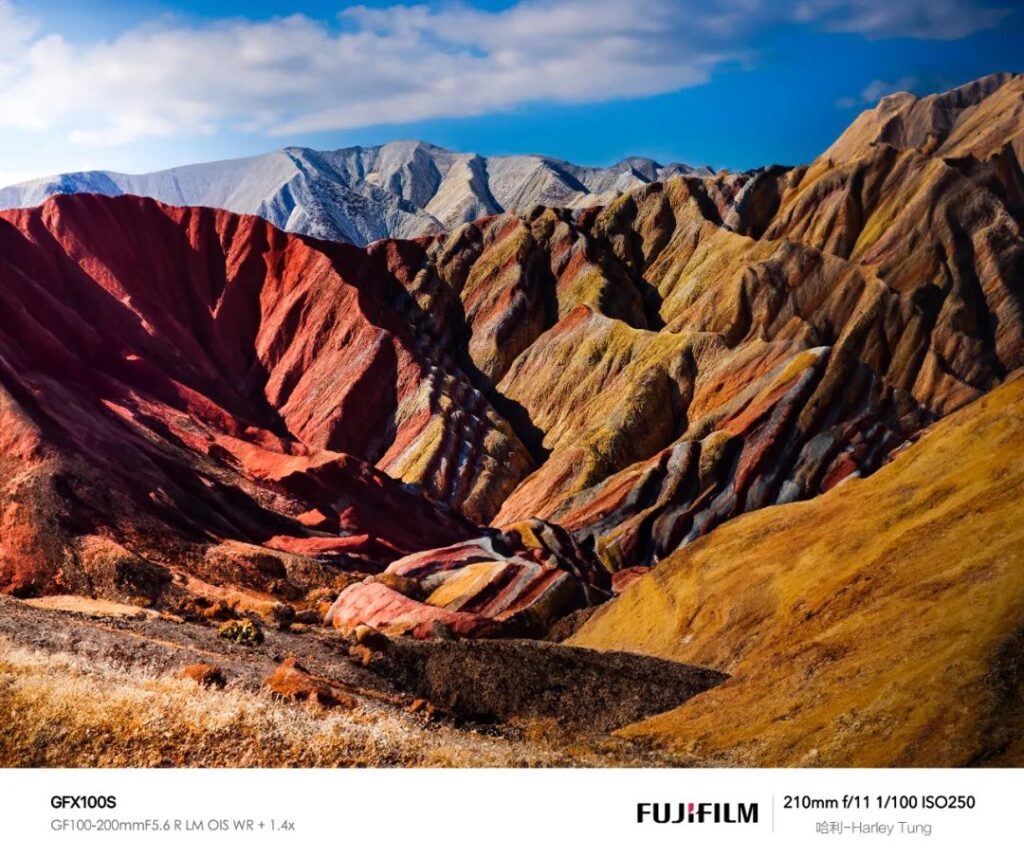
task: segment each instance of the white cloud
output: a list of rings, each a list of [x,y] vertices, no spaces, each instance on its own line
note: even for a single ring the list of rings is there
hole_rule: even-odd
[[[111,39],[81,43],[70,34],[43,32],[8,0],[0,0],[0,127],[60,133],[75,144],[112,146],[143,138],[211,134],[224,130],[278,137],[445,117],[474,116],[538,102],[581,103],[658,94],[704,83],[723,62],[749,60],[748,39],[758,29],[784,20],[875,37],[953,38],[998,22],[1001,14],[969,0],[934,0],[897,3],[890,0],[722,0],[714,4],[688,0],[527,0],[493,13],[461,4],[437,6],[348,7],[339,13],[340,28],[299,15],[260,21],[233,19],[190,25],[162,20],[123,31]]]
[[[692,31],[681,38],[679,5],[669,0],[642,0],[626,5],[612,0],[526,0],[500,13],[485,13],[463,6],[343,10],[340,32],[300,15],[260,22],[227,20],[196,27],[155,24],[125,32],[112,40],[77,46],[58,33],[35,35],[28,27],[9,28],[16,35],[4,49],[10,66],[0,78],[0,125],[31,130],[65,127],[72,142],[110,145],[149,136],[210,133],[223,128],[278,136],[444,117],[473,116],[536,101],[570,103],[656,94],[704,82],[732,52],[710,33],[702,35],[702,16],[688,16]],[[20,21],[5,0],[0,0],[0,20]]]
[[[875,105],[881,98],[894,93],[912,91],[918,83],[918,79],[911,76],[904,76],[893,82],[888,82],[877,79],[873,80],[855,96],[842,97],[836,100],[836,106],[840,108],[850,108],[862,105]]]

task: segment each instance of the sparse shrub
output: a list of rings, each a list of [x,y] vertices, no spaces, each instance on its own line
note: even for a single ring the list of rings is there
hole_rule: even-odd
[[[264,635],[261,628],[247,618],[240,620],[231,620],[224,623],[218,628],[218,637],[246,646],[255,646],[264,642]]]

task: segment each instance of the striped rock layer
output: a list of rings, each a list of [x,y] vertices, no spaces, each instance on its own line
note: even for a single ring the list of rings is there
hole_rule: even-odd
[[[415,584],[420,600],[412,599],[373,580],[348,587],[339,595],[326,620],[346,633],[364,624],[392,634],[411,633],[418,638],[436,635],[438,624],[453,634],[472,637],[504,635],[541,636],[554,621],[570,611],[599,604],[611,595],[612,577],[592,551],[580,546],[565,530],[536,519],[520,522],[460,543],[412,554],[390,564],[381,577],[382,581],[394,576]]]
[[[490,630],[519,616],[549,618],[609,593],[608,575],[647,567],[741,513],[814,496],[877,469],[923,429],[995,387],[1024,362],[1023,77],[997,76],[928,100],[900,97],[865,113],[832,149],[811,165],[708,177],[678,176],[633,190],[600,210],[535,209],[485,218],[442,236],[353,247],[283,233],[256,218],[125,197],[72,196],[0,217],[0,589],[18,593],[74,591],[166,601],[186,592],[212,598],[227,588],[294,600],[344,571],[374,580],[342,593],[344,626],[380,615],[379,624],[407,631],[474,618]],[[388,586],[408,577],[420,590]]]

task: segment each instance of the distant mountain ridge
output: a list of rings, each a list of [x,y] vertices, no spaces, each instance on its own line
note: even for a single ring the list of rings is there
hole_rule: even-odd
[[[178,167],[158,172],[134,175],[103,171],[69,173],[28,181],[0,189],[0,209],[35,207],[56,194],[95,193],[110,196],[126,194],[150,197],[171,205],[211,207],[263,217],[279,228],[317,238],[363,244],[386,238],[406,238],[447,231],[476,218],[536,206],[583,208],[603,204],[646,183],[679,175],[709,176],[712,170],[676,163],[664,165],[647,158],[629,158],[607,168],[582,167],[559,159],[533,155],[487,157],[471,153],[455,152],[416,140],[403,140],[372,147],[353,147],[330,151],[290,147],[252,157]]]

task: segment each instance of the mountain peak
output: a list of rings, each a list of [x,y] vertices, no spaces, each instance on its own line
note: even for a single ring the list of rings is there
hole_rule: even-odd
[[[134,176],[102,171],[60,175],[23,183],[0,190],[0,209],[32,207],[55,194],[90,192],[111,196],[126,194],[150,197],[172,205],[198,205],[261,216],[283,229],[325,239],[367,244],[385,237],[411,237],[451,229],[480,216],[544,205],[572,208],[606,203],[635,186],[691,170],[683,164],[665,168],[650,158],[630,157],[608,168],[585,167],[542,155],[483,156],[453,151],[417,138],[404,138],[372,146],[356,146],[324,151],[301,147],[289,147],[253,157],[185,166]]]
[[[945,155],[988,157],[1011,139],[1020,138],[1021,103],[1024,99],[1024,75],[1005,72],[994,73],[943,92],[922,97],[906,92],[893,93],[882,98],[875,107],[865,110],[821,157],[834,160],[850,160],[866,154],[871,147],[883,143],[902,149],[928,147],[928,151]]]
[[[642,171],[655,171],[661,168],[661,164],[654,160],[649,158],[638,156],[628,156],[615,163],[610,169],[634,169]]]

